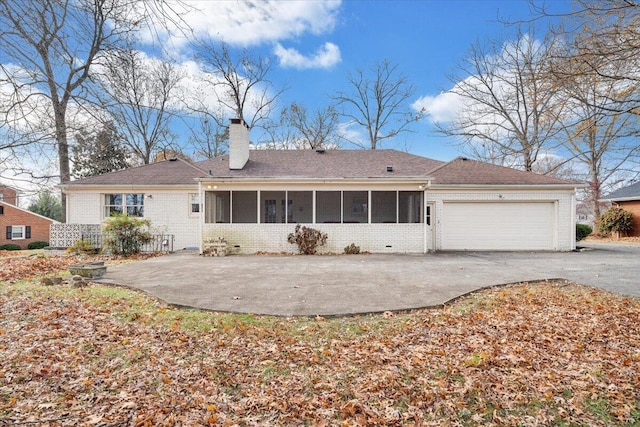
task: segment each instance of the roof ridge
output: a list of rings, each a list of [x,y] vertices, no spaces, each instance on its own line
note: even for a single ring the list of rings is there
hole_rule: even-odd
[[[447,162],[445,162],[434,169],[433,169],[429,171],[428,172],[429,175],[433,174],[447,166],[460,159],[466,159],[465,157],[459,156]]]
[[[185,159],[179,158],[181,157],[176,157],[177,162],[178,161],[181,161],[185,163],[189,166],[206,175],[208,175],[208,172],[203,169],[200,168],[190,161]],[[170,159],[167,161],[171,161]]]

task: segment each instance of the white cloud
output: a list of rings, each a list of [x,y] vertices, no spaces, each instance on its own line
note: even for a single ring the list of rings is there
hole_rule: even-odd
[[[327,42],[322,46],[311,56],[303,56],[300,52],[293,48],[285,48],[279,43],[275,46],[274,53],[278,58],[281,66],[287,68],[305,69],[316,68],[330,68],[341,61],[341,53],[338,46],[329,42]]]
[[[456,118],[464,106],[463,99],[457,94],[450,92],[443,92],[435,96],[424,96],[415,101],[411,106],[417,111],[424,111],[431,121],[439,123],[445,123],[450,122]]]
[[[277,0],[270,0],[257,2],[245,0],[188,0],[181,4],[173,5],[176,12],[181,14],[182,21],[196,37],[209,37],[223,40],[232,45],[247,46],[290,39],[308,33],[317,35],[332,31],[336,24],[336,20],[342,0],[318,0],[314,1],[300,0],[283,1]],[[187,43],[187,39],[180,36],[177,26],[170,23],[169,31],[156,29],[156,31],[143,34],[145,42],[158,42],[179,47]]]

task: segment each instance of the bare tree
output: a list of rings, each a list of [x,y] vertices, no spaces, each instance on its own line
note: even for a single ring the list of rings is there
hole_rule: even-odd
[[[354,73],[349,75],[347,79],[351,92],[345,92],[340,91],[331,97],[336,104],[336,108],[339,114],[353,124],[357,125],[366,132],[369,148],[375,149],[384,141],[395,137],[405,132],[411,131],[410,125],[422,118],[422,113],[416,114],[408,104],[409,99],[415,94],[415,88],[408,78],[398,70],[398,66],[387,60],[383,60],[372,65],[366,71],[359,69]],[[364,145],[353,140],[347,141],[359,146]]]
[[[228,126],[223,123],[224,119],[222,115],[204,110],[197,114],[196,125],[192,126],[189,141],[195,152],[195,157],[205,158],[206,159],[226,154],[228,150],[229,138]]]
[[[271,60],[255,55],[246,49],[237,55],[232,52],[230,46],[224,42],[208,40],[200,42],[197,46],[198,57],[205,71],[211,76],[204,81],[213,88],[219,102],[232,112],[235,118],[242,119],[252,128],[267,120],[274,108],[277,98],[283,93],[284,88],[274,89],[269,77],[271,69]]]
[[[626,63],[612,63],[607,59],[597,56],[593,57],[582,51],[584,41],[577,46],[567,46],[568,53],[554,60],[554,76],[557,80],[557,85],[562,87],[566,113],[564,146],[578,162],[582,163],[586,170],[585,178],[589,185],[586,192],[588,201],[596,219],[600,217],[601,212],[599,200],[606,186],[628,168],[633,168],[632,162],[640,159],[640,146],[634,136],[637,132],[638,118],[629,106],[621,109],[625,111],[615,112],[621,106],[634,104],[635,88],[628,88],[628,82],[622,84],[619,80],[603,77],[601,72],[595,70],[607,70],[608,74],[623,74],[612,67],[627,67]]]
[[[103,91],[104,107],[110,114],[124,138],[125,143],[143,164],[151,163],[156,152],[172,147],[174,136],[171,132],[171,123],[179,101],[178,85],[183,76],[175,64],[160,60],[147,58],[145,54],[139,51],[128,49],[113,52],[105,57],[105,61],[92,78],[99,83]]]
[[[548,80],[549,58],[556,48],[556,41],[552,37],[538,42],[533,35],[519,32],[516,40],[505,43],[490,41],[472,46],[469,56],[460,64],[461,75],[449,77],[455,86],[449,91],[461,98],[463,108],[451,123],[438,123],[438,130],[445,135],[458,138],[462,147],[474,157],[494,163],[504,163],[531,171],[540,153],[557,146],[557,138],[561,128],[563,103],[559,95],[559,88]]]
[[[622,113],[640,114],[640,45],[640,2],[633,0],[573,0],[573,9],[568,13],[562,14],[562,23],[551,30],[557,37],[563,39],[565,45],[571,49],[561,51],[554,62],[561,64],[567,61],[580,62],[580,67],[560,67],[553,70],[556,78],[561,79],[584,76],[597,76],[602,81],[616,82],[617,86],[626,90],[609,93],[606,105],[599,103],[598,108],[608,111],[613,114]],[[536,19],[559,16],[547,10],[548,3],[531,1],[531,5]]]
[[[314,110],[312,114],[308,114],[306,106],[294,102],[287,108],[282,111],[283,120],[286,125],[294,129],[298,135],[295,138],[299,147],[297,148],[308,148],[313,149],[339,146],[337,133],[339,117],[334,107],[330,106]]]
[[[102,51],[116,45],[134,30],[147,25],[149,16],[163,12],[163,6],[151,1],[133,2],[126,0],[29,0],[15,1],[1,0],[0,5],[0,57],[4,64],[13,64],[21,72],[5,74],[3,84],[9,84],[17,93],[29,88],[29,95],[15,99],[21,105],[43,104],[49,109],[52,119],[54,139],[58,158],[60,181],[65,182],[71,180],[70,170],[68,132],[68,110],[73,99],[81,93],[95,60]],[[10,107],[15,111],[21,109],[15,104]],[[62,205],[67,201],[62,193]],[[34,103],[33,98],[41,99]]]

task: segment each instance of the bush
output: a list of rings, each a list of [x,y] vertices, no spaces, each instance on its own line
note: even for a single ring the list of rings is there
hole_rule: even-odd
[[[592,233],[593,230],[591,226],[584,224],[576,224],[576,241],[580,241],[582,240]]]
[[[9,251],[15,251],[22,250],[22,249],[19,245],[15,244],[3,244],[5,245],[0,245],[0,250]]]
[[[613,206],[603,213],[598,222],[598,229],[603,234],[608,235],[614,232],[617,233],[629,233],[632,229],[632,214],[629,212],[619,207]]]
[[[67,248],[66,253],[71,254],[86,254],[95,253],[96,249],[92,247],[88,241],[84,240],[77,240],[72,247]]]
[[[104,248],[114,254],[129,255],[139,253],[144,245],[152,239],[149,220],[131,216],[124,214],[117,214],[107,219],[103,229],[104,233],[103,244]]]
[[[311,255],[316,253],[316,249],[318,246],[322,246],[326,244],[327,234],[323,233],[318,230],[297,224],[295,228],[294,233],[290,233],[287,238],[287,241],[292,244],[297,244],[298,248],[300,254]]]
[[[35,241],[28,244],[28,249],[32,250],[37,249],[41,249],[45,247],[49,246],[48,242],[42,241]]]
[[[352,243],[351,244],[345,247],[344,249],[344,253],[347,254],[359,254],[360,252],[360,247],[355,245],[356,244]]]

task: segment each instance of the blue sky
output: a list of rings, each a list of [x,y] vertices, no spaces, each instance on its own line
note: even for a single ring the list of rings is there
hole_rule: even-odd
[[[412,80],[416,87],[415,100],[424,97],[434,97],[453,86],[447,76],[456,72],[456,63],[464,57],[472,44],[487,38],[507,40],[513,32],[513,28],[506,27],[501,21],[517,21],[531,16],[529,3],[523,0],[383,1],[352,0],[348,1],[297,1],[262,2],[256,7],[241,1],[193,1],[194,6],[202,10],[201,14],[191,13],[185,16],[195,32],[222,38],[237,49],[246,48],[259,53],[273,56],[276,60],[271,77],[276,85],[285,85],[289,88],[280,99],[282,107],[295,100],[311,108],[329,105],[329,95],[338,90],[345,90],[347,75],[359,68],[364,69],[377,61],[387,59]],[[461,153],[443,137],[434,133],[428,117],[414,128],[415,132],[386,143],[383,147],[405,149],[413,153],[447,161]],[[554,10],[567,9],[570,2],[558,0],[549,4]],[[180,41],[174,41],[176,57],[186,52]]]

